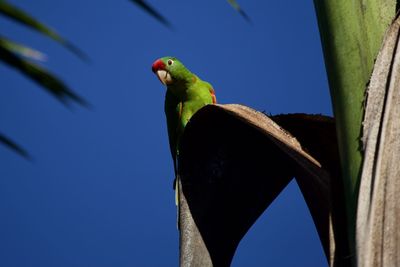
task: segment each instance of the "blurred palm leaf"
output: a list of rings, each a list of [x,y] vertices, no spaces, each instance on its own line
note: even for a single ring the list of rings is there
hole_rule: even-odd
[[[9,51],[22,56],[26,58],[38,61],[45,61],[47,60],[47,56],[43,53],[37,50],[12,41],[0,36],[0,40],[1,40],[3,46],[9,50]]]
[[[10,42],[4,38],[0,38],[0,60],[6,63],[10,66],[18,70],[23,74],[37,83],[43,87],[46,91],[50,93],[54,96],[64,104],[67,104],[68,99],[72,100],[84,106],[88,106],[87,102],[69,89],[64,83],[57,78],[41,67],[31,62],[20,57],[14,53],[10,48]]]
[[[241,14],[243,18],[249,22],[251,22],[250,18],[247,14],[240,6],[237,2],[238,1],[232,0],[228,0],[228,2],[235,10]]]
[[[83,60],[88,61],[88,56],[84,53],[78,48],[67,40],[65,39],[56,32],[40,22],[25,12],[4,0],[0,0],[0,14],[1,14],[9,18],[41,33],[59,43]]]
[[[31,156],[27,153],[27,151],[13,141],[7,137],[0,133],[0,143],[4,145],[26,159],[31,160]]]
[[[146,12],[160,22],[169,28],[171,28],[171,25],[169,21],[162,15],[147,3],[143,0],[131,0],[131,1],[140,7]]]
[[[18,70],[24,75],[34,81],[64,104],[67,105],[69,100],[74,101],[84,106],[88,106],[87,102],[72,91],[60,80],[46,70],[28,60],[46,61],[47,56],[41,52],[21,44],[16,43],[0,36],[0,61],[2,61],[11,67]],[[34,18],[22,10],[16,7],[4,0],[0,0],[0,14],[8,18],[32,29],[48,37],[62,45],[83,60],[88,61],[88,56],[70,42],[58,34],[55,30],[51,29]],[[0,143],[4,145],[24,157],[30,160],[30,157],[26,151],[10,139],[0,134]]]

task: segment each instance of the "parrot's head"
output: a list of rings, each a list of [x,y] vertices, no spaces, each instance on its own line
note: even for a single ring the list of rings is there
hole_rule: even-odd
[[[177,58],[173,57],[164,57],[155,61],[152,66],[152,70],[158,77],[161,82],[165,85],[170,85],[180,81],[185,81],[192,76],[190,72]]]

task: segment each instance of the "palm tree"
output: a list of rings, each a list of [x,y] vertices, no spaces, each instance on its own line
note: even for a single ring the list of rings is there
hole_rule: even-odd
[[[324,175],[309,175],[308,180],[300,178],[305,172],[315,170],[315,166],[302,166],[304,172],[296,175],[317,227],[331,266],[396,266],[399,258],[398,250],[400,239],[398,235],[400,204],[398,195],[400,166],[400,142],[398,136],[400,129],[400,86],[399,82],[400,68],[398,48],[400,20],[397,14],[400,2],[396,0],[370,0],[357,2],[344,0],[334,1],[314,0],[324,54],[336,124],[337,142],[329,149],[309,150],[311,156],[319,154],[318,160],[325,163],[325,168],[330,174],[326,183]],[[241,211],[242,218],[235,217],[237,206],[220,206],[229,197],[223,188],[214,189],[211,185],[203,184],[193,187],[194,180],[190,180],[191,185],[181,197],[181,227],[185,230],[181,237],[181,263],[191,265],[200,264],[204,266],[229,264],[237,243],[254,221],[246,209]],[[244,111],[246,107],[230,106],[203,109],[189,126],[182,141],[182,181],[187,174],[199,175],[190,171],[194,160],[189,148],[198,147],[193,143],[194,137],[217,117],[232,121],[220,129],[215,125],[216,132],[228,129],[235,132],[241,127],[250,127],[262,128],[267,138],[274,136],[269,128],[271,123],[256,112]],[[307,147],[317,144],[326,133],[316,127],[316,118],[296,117],[273,118],[297,137]],[[230,209],[229,224],[234,224],[232,231],[224,237],[216,237],[215,225],[223,220],[217,214]],[[278,195],[288,181],[284,169],[277,167],[281,174],[271,190],[260,189],[266,197]],[[341,163],[335,166],[340,170],[341,180],[335,180],[335,168],[326,167],[338,149]],[[215,203],[210,207],[196,199],[196,195],[205,192],[211,193]],[[236,1],[228,1],[246,20],[250,19]],[[133,1],[144,8],[150,14],[158,19],[145,1]],[[286,145],[285,153],[290,156],[296,148]],[[273,199],[260,198],[266,203],[259,209],[264,210]],[[322,192],[326,192],[330,197],[326,204],[317,204],[325,201]],[[207,216],[216,216],[221,220],[206,220]],[[218,155],[206,155],[204,161]],[[325,121],[324,128],[328,128],[331,122]],[[280,144],[289,141],[282,137]],[[211,163],[204,163],[207,170]],[[186,185],[182,182],[183,193]],[[245,151],[248,155],[255,151]],[[307,159],[307,151],[302,156]],[[263,126],[258,125],[263,121]]]

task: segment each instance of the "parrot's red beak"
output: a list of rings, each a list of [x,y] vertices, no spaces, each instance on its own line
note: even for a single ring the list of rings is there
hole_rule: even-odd
[[[161,82],[162,84],[167,85],[171,84],[173,82],[173,78],[172,78],[170,73],[166,70],[166,66],[164,62],[160,59],[159,59],[155,61],[152,66],[152,71],[156,74],[158,78]]]
[[[152,70],[155,74],[158,70],[164,70],[165,68],[165,64],[159,59],[155,61],[152,66]]]

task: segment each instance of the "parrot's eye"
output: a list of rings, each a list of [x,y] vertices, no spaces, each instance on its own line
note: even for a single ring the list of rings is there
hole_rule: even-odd
[[[175,62],[171,59],[170,59],[167,61],[168,65],[171,65]]]

